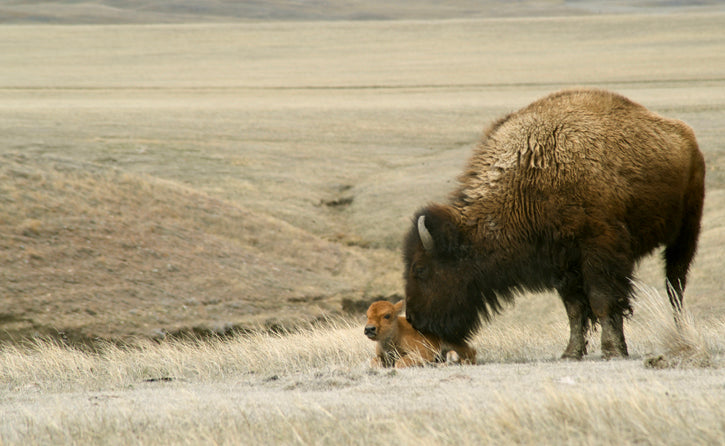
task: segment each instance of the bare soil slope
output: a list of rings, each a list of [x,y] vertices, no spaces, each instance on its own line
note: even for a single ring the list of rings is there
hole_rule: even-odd
[[[322,314],[341,312],[341,298],[354,300],[363,296],[364,285],[377,280],[370,275],[385,276],[374,264],[384,255],[331,243],[281,221],[246,211],[238,206],[176,184],[87,163],[18,154],[4,154],[0,156],[0,183],[2,251],[0,258],[0,320],[3,338],[58,334],[73,341],[86,341],[92,338],[119,339],[135,335],[161,337],[170,332],[185,331],[226,333],[232,330],[272,327],[312,319]]]

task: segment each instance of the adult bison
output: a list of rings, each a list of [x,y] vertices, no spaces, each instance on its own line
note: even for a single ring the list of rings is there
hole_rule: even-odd
[[[461,343],[518,291],[556,289],[564,303],[570,324],[570,339],[562,357],[580,359],[586,352],[586,334],[592,323],[600,322],[603,357],[628,356],[623,330],[623,318],[631,312],[632,276],[636,261],[663,244],[670,301],[676,310],[681,306],[688,268],[696,250],[704,196],[704,161],[691,128],[682,122],[664,118],[619,95],[601,90],[582,89],[557,92],[493,123],[477,147],[448,204],[432,204],[417,213],[404,243],[407,319],[417,329],[456,344]]]

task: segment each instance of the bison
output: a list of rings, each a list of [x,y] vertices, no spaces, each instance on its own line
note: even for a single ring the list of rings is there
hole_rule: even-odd
[[[393,304],[386,301],[377,301],[372,303],[367,312],[367,323],[363,332],[368,338],[377,342],[376,349],[376,357],[370,362],[373,367],[393,367],[400,368],[441,361],[444,357],[447,362],[471,364],[475,363],[476,350],[463,343],[459,345],[443,345],[439,339],[430,335],[423,335],[415,330],[403,316],[399,316],[402,310],[403,301]]]
[[[603,358],[628,356],[622,320],[631,314],[632,276],[637,260],[663,245],[669,299],[676,312],[681,308],[688,270],[696,250],[703,206],[705,165],[692,129],[681,121],[665,118],[616,93],[593,89],[571,89],[551,94],[493,123],[478,144],[447,204],[431,204],[416,213],[403,245],[406,310],[407,320],[418,330],[452,343],[461,343],[520,291],[556,290],[564,303],[570,326],[570,337],[562,358],[581,359],[586,352],[586,335],[595,322],[601,325],[601,346]]]

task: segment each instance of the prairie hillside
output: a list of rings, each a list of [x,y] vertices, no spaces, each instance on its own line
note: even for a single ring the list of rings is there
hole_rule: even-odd
[[[361,307],[376,298],[398,299],[402,294],[399,244],[415,208],[445,197],[484,127],[492,120],[554,90],[579,85],[613,89],[665,115],[684,120],[694,128],[708,165],[706,206],[701,247],[692,272],[686,302],[696,315],[720,318],[725,312],[721,268],[724,167],[724,14],[665,14],[421,21],[273,22],[243,24],[0,26],[0,179],[0,241],[0,331],[5,339],[55,333],[78,340],[123,338],[132,335],[159,337],[183,331],[226,333],[234,328],[275,327]],[[519,298],[515,313],[525,323],[532,313],[564,317],[560,302],[550,295]],[[662,276],[656,257],[642,265],[639,278],[662,289]]]

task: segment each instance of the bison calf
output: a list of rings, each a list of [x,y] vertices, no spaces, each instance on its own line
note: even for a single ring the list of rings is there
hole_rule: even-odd
[[[471,364],[475,363],[476,350],[465,344],[448,345],[442,343],[439,338],[429,335],[423,335],[414,329],[401,314],[403,302],[401,301],[394,305],[386,301],[377,301],[370,306],[367,312],[367,323],[363,332],[368,338],[377,342],[376,351],[376,357],[370,362],[373,367],[393,367],[400,368],[442,361],[444,357],[447,362]]]

